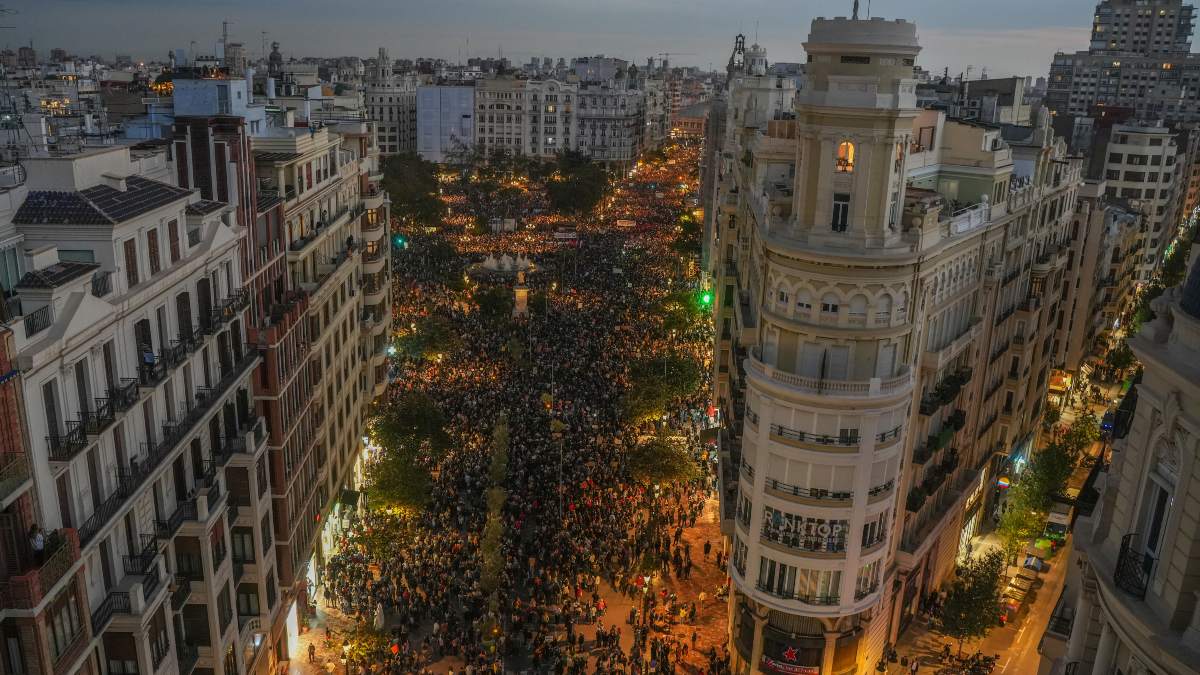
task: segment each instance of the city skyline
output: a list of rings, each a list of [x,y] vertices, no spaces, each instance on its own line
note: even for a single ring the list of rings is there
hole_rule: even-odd
[[[270,3],[253,8],[222,2],[206,5],[149,3],[144,0],[107,0],[97,3],[56,0],[20,8],[7,22],[14,27],[4,45],[11,48],[31,43],[42,52],[60,46],[80,55],[128,53],[138,59],[164,59],[170,48],[187,48],[192,40],[200,53],[211,51],[220,37],[222,19],[230,22],[230,40],[243,43],[255,59],[276,40],[286,57],[373,56],[376,45],[386,47],[397,58],[435,57],[453,60],[503,55],[518,64],[534,56],[567,57],[601,53],[641,63],[662,52],[673,52],[672,63],[722,69],[738,31],[766,48],[771,61],[804,61],[803,38],[812,17],[849,15],[852,4],[847,0],[821,0],[805,7],[791,8],[774,0],[755,0],[735,6],[706,0],[684,7],[677,2],[585,4],[526,0],[499,9],[482,0],[457,0],[421,7],[389,6],[376,0],[335,6],[320,2]],[[902,4],[889,0],[871,2],[873,16],[902,17],[917,23],[923,49],[917,63],[936,73],[948,67],[954,76],[971,66],[973,74],[1042,76],[1055,51],[1073,51],[1087,46],[1091,2],[1076,0],[1046,6],[1033,0],[1019,0],[1001,5],[975,6],[971,3],[947,6],[928,0]],[[777,16],[791,11],[782,22]]]

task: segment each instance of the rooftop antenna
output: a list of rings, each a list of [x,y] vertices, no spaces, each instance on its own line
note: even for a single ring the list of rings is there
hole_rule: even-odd
[[[267,45],[267,31],[261,31],[261,58],[265,61],[267,57],[267,53],[266,49]]]
[[[760,21],[756,20],[755,25],[755,42],[757,45],[758,41],[758,36],[759,22]]]
[[[858,20],[859,16],[859,0],[854,0],[853,4],[852,15],[852,20]]]

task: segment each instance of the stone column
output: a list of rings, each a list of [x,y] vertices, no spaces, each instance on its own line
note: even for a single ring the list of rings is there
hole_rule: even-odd
[[[1112,668],[1112,663],[1115,654],[1117,638],[1106,617],[1103,624],[1099,645],[1097,649],[1094,663],[1092,671],[1092,675],[1110,675]]]
[[[761,662],[763,653],[763,631],[767,621],[766,617],[758,615],[758,607],[754,613],[754,632],[751,656],[749,667],[750,672],[757,672],[759,663]],[[748,599],[748,603],[753,601]]]
[[[825,646],[822,659],[821,673],[832,673],[833,669],[835,653],[837,648],[836,642],[841,633],[836,632],[825,632]]]
[[[1076,605],[1075,616],[1065,658],[1068,663],[1083,660],[1091,621],[1092,602],[1085,588],[1080,591]]]

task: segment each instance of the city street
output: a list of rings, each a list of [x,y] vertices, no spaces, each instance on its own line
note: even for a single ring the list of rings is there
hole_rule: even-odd
[[[394,259],[394,325],[404,347],[396,357],[381,419],[403,414],[418,400],[437,407],[421,416],[445,417],[437,452],[419,451],[407,472],[431,471],[429,503],[415,510],[370,514],[350,527],[321,572],[317,621],[308,635],[314,646],[314,666],[296,663],[296,673],[339,668],[369,662],[391,672],[662,672],[721,673],[726,664],[726,584],[711,461],[699,433],[714,422],[708,416],[711,331],[696,282],[698,270],[676,243],[696,185],[696,148],[677,146],[658,162],[646,162],[615,187],[604,205],[605,219],[580,218],[567,238],[560,218],[543,227],[480,235],[461,217],[435,232],[414,228],[393,229],[405,243]],[[627,455],[660,431],[683,442],[696,479],[644,482],[633,478]],[[670,398],[663,408],[631,408],[628,391],[645,386],[646,368],[695,370],[695,389],[676,392],[666,380]],[[507,421],[507,453],[502,475],[495,474],[491,431],[502,415]],[[536,185],[515,179],[514,210],[539,202]],[[524,281],[531,316],[511,318],[515,289]],[[495,590],[487,590],[482,574],[496,555],[500,556]],[[527,260],[528,268],[479,263],[487,256]],[[485,541],[494,516],[502,526],[497,553]],[[452,181],[443,192],[447,205],[463,204]],[[347,634],[353,625],[377,628],[368,635]]]

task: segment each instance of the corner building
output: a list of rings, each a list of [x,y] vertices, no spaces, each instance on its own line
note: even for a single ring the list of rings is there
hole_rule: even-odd
[[[915,612],[920,598],[946,578],[986,510],[986,481],[1030,440],[1041,414],[1053,330],[1069,261],[1065,248],[1081,166],[1050,133],[1045,118],[1035,127],[997,127],[947,119],[942,112],[917,109],[913,71],[919,48],[914,23],[899,21],[816,18],[807,42],[809,86],[792,97],[765,69],[765,52],[751,48],[742,66],[731,63],[726,134],[719,158],[712,260],[717,281],[715,379],[724,427],[720,435],[722,527],[729,539],[731,652],[736,673],[869,673]]]

